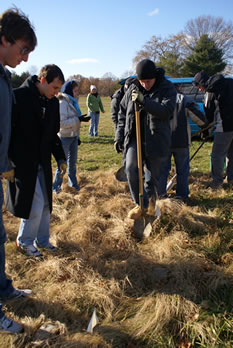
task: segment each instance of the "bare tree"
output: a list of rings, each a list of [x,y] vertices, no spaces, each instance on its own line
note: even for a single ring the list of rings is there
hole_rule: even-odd
[[[169,53],[182,59],[183,55],[184,55],[183,48],[183,35],[172,35],[167,39],[163,39],[160,37],[156,36],[152,36],[151,40],[147,41],[146,43],[141,50],[137,52],[137,54],[133,60],[133,64],[136,65],[139,61],[143,59],[148,58],[152,60],[156,63],[167,57],[168,53]]]
[[[222,17],[201,16],[193,20],[189,20],[186,25],[184,31],[180,34],[183,34],[183,43],[186,47],[189,50],[194,48],[196,44],[199,40],[202,35],[206,34],[215,41],[216,47],[222,50],[224,54],[224,58],[228,63],[233,57],[233,25],[230,20],[227,24]]]
[[[120,80],[124,79],[130,76],[132,76],[136,74],[135,70],[129,69],[131,70],[125,70],[121,76],[120,75]]]
[[[216,47],[222,50],[224,62],[225,60],[228,65],[226,69],[230,71],[233,57],[233,25],[231,21],[227,23],[221,17],[201,16],[193,20],[188,21],[183,31],[177,34],[164,39],[155,35],[148,41],[144,45],[141,50],[137,51],[132,63],[135,65],[141,60],[145,58],[149,58],[159,65],[167,59],[167,57],[177,57],[178,62],[177,66],[180,66],[186,57],[192,53],[201,36],[206,34],[210,38],[214,40]]]

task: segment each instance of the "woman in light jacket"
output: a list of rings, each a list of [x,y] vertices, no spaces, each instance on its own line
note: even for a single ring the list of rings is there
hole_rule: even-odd
[[[84,118],[81,114],[81,111],[78,104],[78,86],[77,81],[73,80],[65,83],[61,90],[62,92],[58,94],[59,103],[60,109],[60,130],[59,134],[65,154],[67,160],[68,172],[68,185],[79,191],[80,187],[78,184],[76,176],[76,166],[78,151],[78,145],[80,145],[80,129],[81,121],[89,121],[89,117]],[[53,192],[58,194],[61,190],[63,179],[61,174],[59,168],[57,168],[53,184]]]

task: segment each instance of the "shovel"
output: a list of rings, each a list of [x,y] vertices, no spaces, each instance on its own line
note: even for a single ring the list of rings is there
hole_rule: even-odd
[[[139,106],[135,101],[136,128],[137,152],[138,171],[139,181],[139,205],[142,211],[143,223],[143,227],[142,224],[142,220],[135,220],[135,225],[134,225],[137,230],[138,231],[142,230],[142,231],[141,235],[137,235],[142,239],[143,238],[148,238],[150,235],[152,231],[152,223],[155,219],[155,217],[145,215],[144,205],[143,192],[144,185],[143,184],[143,174],[142,157],[141,136],[140,117],[140,113]],[[161,213],[159,207],[157,207],[155,215],[158,219],[160,217]]]
[[[175,173],[168,183],[166,187],[166,192],[167,192],[174,186],[176,182],[175,180],[177,176],[177,173]],[[197,149],[193,154],[190,159],[189,162],[193,161],[192,160],[199,151],[204,144],[205,144],[206,140],[203,140],[203,141]]]
[[[142,211],[142,212],[144,216],[144,209],[143,190],[143,176],[142,171],[143,173],[142,162],[142,157],[141,140],[141,136],[140,117],[140,111],[139,106],[135,101],[135,105],[136,123],[136,130],[137,150],[137,160],[138,166],[139,186],[139,205]]]
[[[215,121],[211,123],[206,127],[194,133],[193,132],[192,138],[213,127],[217,122]],[[177,178],[177,173],[175,173],[168,183],[166,187],[166,193],[174,186],[176,182],[175,183],[176,176]],[[198,148],[191,157],[189,161],[190,163],[195,156],[204,144],[205,143],[207,139],[205,139],[200,145]]]

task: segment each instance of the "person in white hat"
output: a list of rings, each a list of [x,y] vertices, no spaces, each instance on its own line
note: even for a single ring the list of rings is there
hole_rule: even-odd
[[[100,110],[103,114],[105,112],[103,106],[101,98],[97,92],[97,89],[95,85],[91,85],[90,88],[90,92],[87,97],[86,104],[88,108],[88,112],[90,117],[91,117],[91,121],[89,131],[89,136],[98,136],[98,126],[99,122]]]

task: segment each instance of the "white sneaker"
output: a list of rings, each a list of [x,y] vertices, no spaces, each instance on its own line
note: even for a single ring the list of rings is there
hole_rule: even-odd
[[[23,326],[10,319],[5,316],[2,316],[4,317],[0,319],[0,332],[5,332],[3,331],[10,333],[19,333],[23,331],[24,330]]]
[[[41,257],[42,255],[40,251],[32,245],[22,245],[17,243],[19,242],[16,242],[16,244],[19,250],[28,256],[33,257]]]

